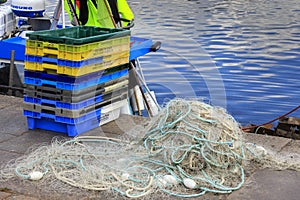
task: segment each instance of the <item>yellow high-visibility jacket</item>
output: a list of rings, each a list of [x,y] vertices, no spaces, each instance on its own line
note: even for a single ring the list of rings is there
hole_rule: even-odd
[[[87,22],[84,24],[79,24],[81,25],[90,26],[94,26],[108,28],[115,28],[115,26],[112,20],[110,8],[107,9],[107,5],[109,5],[106,0],[97,0],[97,8],[91,0],[87,0],[88,14]],[[134,16],[134,15],[129,6],[126,0],[117,0],[117,4],[118,10],[122,18],[127,20],[129,21],[133,20]],[[80,14],[80,8],[79,10],[80,5],[78,0],[76,0],[76,4],[74,4],[74,0],[72,0],[72,2],[75,8],[77,17],[79,18]],[[64,0],[64,5],[65,9],[69,15],[69,16],[72,21],[72,14],[67,2],[67,0]],[[122,22],[122,25],[125,26],[129,23],[127,22]],[[106,1],[106,5],[105,2],[104,1]]]
[[[117,4],[119,12],[121,15],[121,17],[125,19],[130,21],[134,19],[134,15],[128,4],[126,0],[117,0]],[[124,27],[125,26],[128,25],[128,22],[123,22]]]

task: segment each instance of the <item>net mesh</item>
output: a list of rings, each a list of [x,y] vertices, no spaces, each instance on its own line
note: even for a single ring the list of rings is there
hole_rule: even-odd
[[[200,101],[179,99],[173,99],[166,104],[159,114],[144,125],[138,125],[130,131],[114,138],[110,138],[103,136],[78,136],[71,139],[54,138],[50,145],[33,146],[27,154],[2,166],[1,171],[1,181],[21,179],[41,187],[47,186],[48,191],[55,190],[67,193],[83,191],[89,191],[89,195],[95,194],[100,191],[104,191],[112,197],[148,197],[151,193],[171,195],[179,197],[197,197],[208,192],[224,194],[241,188],[245,180],[245,171],[254,167],[270,167],[280,169],[291,169],[300,170],[299,160],[293,163],[285,161],[280,157],[262,147],[244,141],[243,134],[237,122],[223,108],[215,107]]]

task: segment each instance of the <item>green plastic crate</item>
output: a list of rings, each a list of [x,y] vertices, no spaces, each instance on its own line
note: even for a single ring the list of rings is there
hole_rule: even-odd
[[[27,55],[40,56],[51,57],[66,60],[80,61],[86,59],[94,58],[96,57],[105,56],[126,51],[130,52],[130,36],[124,36],[117,38],[111,39],[90,43],[80,45],[76,45],[62,44],[46,42],[37,40],[29,40],[31,39],[26,40],[26,45],[25,54]]]
[[[85,44],[104,40],[121,37],[131,35],[131,30],[117,29],[103,28],[91,26],[75,26],[73,27],[63,28],[54,30],[50,30],[38,31],[26,33],[26,36],[31,40],[37,40],[51,42],[55,43],[59,43],[75,45]]]

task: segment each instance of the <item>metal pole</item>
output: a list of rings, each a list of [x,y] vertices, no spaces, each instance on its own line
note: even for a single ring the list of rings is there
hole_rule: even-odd
[[[60,0],[61,2],[61,8],[62,16],[61,14],[62,18],[62,28],[65,28],[65,13],[64,8],[65,10],[64,5],[64,0]]]
[[[133,71],[133,77],[136,82],[138,85],[145,103],[147,112],[148,112],[150,118],[152,117],[151,114],[150,110],[151,110],[150,106],[146,99],[146,97],[143,91],[142,86],[138,78],[136,72],[137,74],[135,67],[132,62],[130,62],[131,66],[131,68]]]
[[[111,19],[115,28],[117,27],[116,23],[111,12],[110,11],[110,7],[107,2],[107,0],[104,0],[105,5],[107,10],[109,13]]]
[[[70,9],[72,16],[72,23],[73,21],[75,26],[79,26],[80,25],[79,20],[77,16],[75,8],[72,3],[71,0],[67,0],[68,5]]]
[[[55,9],[53,16],[53,21],[51,25],[50,30],[52,30],[56,29],[59,19],[59,18],[61,14],[62,1],[60,0],[59,0]]]
[[[14,75],[14,71],[15,63],[14,65],[15,50],[11,50],[11,54],[10,57],[11,55],[10,64],[9,79],[9,87],[12,87],[14,83],[14,77],[13,79]],[[12,95],[12,90],[9,89],[8,91],[8,95]]]

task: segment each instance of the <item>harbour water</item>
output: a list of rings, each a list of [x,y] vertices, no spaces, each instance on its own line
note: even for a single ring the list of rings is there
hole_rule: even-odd
[[[166,0],[159,1],[155,0],[127,0],[135,15],[135,26],[132,30],[132,34],[140,37],[151,38],[155,41],[162,41],[162,47],[160,51],[143,56],[140,60],[148,87],[156,92],[158,102],[162,104],[175,97],[184,98],[197,98],[208,102],[214,105],[225,107],[232,116],[243,125],[251,123],[258,124],[271,120],[299,105],[300,99],[300,70],[299,66],[300,60],[300,1],[296,0],[287,1],[283,0],[177,0],[170,1]],[[46,3],[48,15],[54,10],[57,0],[47,0]],[[292,114],[299,117],[300,110]]]
[[[223,106],[242,124],[254,123],[259,124],[275,118],[299,105],[300,97],[300,1],[296,0],[287,1],[283,0],[187,0],[160,1],[152,0],[143,1],[139,0],[131,0],[130,2],[136,15],[136,25],[132,33],[145,37],[149,37],[162,42],[162,48],[160,52],[148,54],[140,59],[146,79],[150,88],[156,91],[158,100],[161,104],[169,98],[180,97],[197,97],[208,101],[214,105]],[[300,110],[291,115],[300,117]]]

